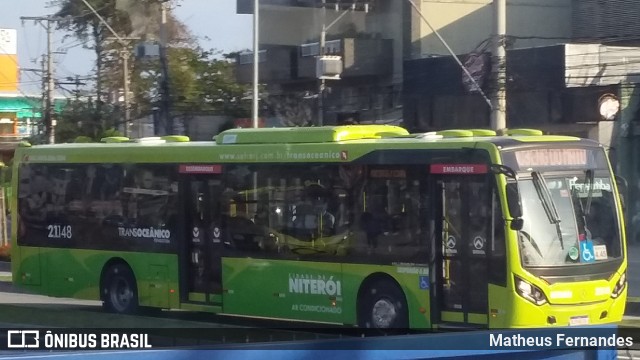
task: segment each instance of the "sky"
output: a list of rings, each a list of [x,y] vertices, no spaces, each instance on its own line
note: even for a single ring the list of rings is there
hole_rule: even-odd
[[[236,0],[182,0],[174,12],[189,28],[193,34],[199,38],[201,46],[206,49],[213,48],[227,52],[251,48],[252,40],[252,19],[250,15],[236,15]],[[17,29],[18,45],[18,62],[22,69],[41,67],[39,60],[46,51],[46,32],[42,26],[32,21],[21,22],[20,16],[46,16],[56,12],[58,8],[46,6],[50,0],[0,0],[0,4],[5,5],[0,13],[0,28]],[[55,74],[58,79],[77,75],[84,76],[90,74],[94,64],[95,58],[92,51],[83,49],[80,43],[68,33],[61,30],[54,30],[53,35],[53,51],[63,51],[65,54],[55,54]],[[20,79],[22,92],[29,95],[39,94],[41,86],[39,74],[22,70]]]

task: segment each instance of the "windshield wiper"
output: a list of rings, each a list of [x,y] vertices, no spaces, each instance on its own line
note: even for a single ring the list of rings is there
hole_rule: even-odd
[[[561,220],[558,212],[549,189],[544,178],[539,171],[532,172],[533,183],[539,198],[542,204],[550,223],[555,224],[558,237],[562,250],[564,250],[563,240],[562,233],[560,225]]]
[[[523,230],[520,230],[520,232],[521,236],[527,239],[527,240],[542,259],[544,256],[541,251],[537,244],[537,243],[529,233]]]
[[[594,182],[595,178],[594,177],[594,171],[590,169],[588,169],[585,173],[585,186],[587,186],[588,191],[586,205],[584,211],[585,214],[588,215],[590,214],[590,211],[593,194]]]

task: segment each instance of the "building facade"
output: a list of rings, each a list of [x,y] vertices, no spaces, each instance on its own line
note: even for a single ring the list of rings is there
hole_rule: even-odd
[[[402,117],[401,97],[404,54],[404,29],[401,25],[408,9],[403,2],[390,0],[349,2],[326,0],[324,9],[322,0],[292,1],[263,0],[260,6],[260,82],[266,84],[267,93],[265,117],[278,118],[283,125],[307,125],[318,124],[321,117],[323,124],[331,124],[355,122],[378,122],[398,123]],[[324,27],[326,40],[323,54],[340,56],[342,61],[340,79],[325,80],[325,90],[321,91],[321,83],[318,79],[316,59],[321,52],[320,41]],[[238,80],[251,83],[253,67],[253,55],[249,51],[239,55],[237,66]],[[238,0],[238,10],[250,12],[251,8],[246,1]]]
[[[493,0],[378,0],[364,1],[310,0],[261,0],[260,33],[261,38],[260,79],[271,96],[289,97],[290,106],[282,106],[283,125],[296,124],[296,119],[309,118],[300,125],[314,124],[320,107],[317,98],[318,81],[314,76],[314,61],[319,52],[317,44],[323,24],[335,24],[327,31],[328,53],[342,56],[345,68],[340,80],[330,81],[320,110],[334,123],[352,120],[361,122],[398,123],[414,131],[427,131],[454,128],[489,128],[491,110],[478,91],[471,91],[460,67],[454,60],[447,47],[464,63],[472,67],[486,94],[491,94],[491,56],[489,46],[495,21]],[[627,212],[631,239],[640,241],[640,212],[640,165],[635,156],[640,150],[640,48],[640,8],[635,0],[507,0],[506,14],[507,34],[507,127],[536,127],[550,133],[587,137],[602,142],[612,158],[614,169],[628,181]],[[251,53],[244,53],[238,60],[238,78],[250,83],[252,70]],[[612,98],[619,102],[619,110],[610,116],[601,116],[601,101]],[[346,3],[368,4],[368,11],[353,11],[343,14]],[[238,0],[238,12],[251,12],[251,0]],[[349,67],[366,71],[346,71]]]

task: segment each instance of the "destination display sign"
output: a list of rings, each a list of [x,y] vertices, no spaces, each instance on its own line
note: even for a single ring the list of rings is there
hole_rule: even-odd
[[[538,149],[517,151],[515,154],[519,167],[561,166],[585,166],[588,164],[587,157],[587,149],[548,149]]]
[[[511,151],[502,152],[503,164],[515,170],[525,171],[529,169],[538,170],[591,169],[607,169],[608,166],[603,149],[594,147],[590,148],[533,148]]]

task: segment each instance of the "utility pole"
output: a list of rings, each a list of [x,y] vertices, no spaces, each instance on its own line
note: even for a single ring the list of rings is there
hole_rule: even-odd
[[[46,132],[46,125],[47,103],[48,105],[47,96],[47,83],[48,85],[46,74],[46,66],[47,62],[46,61],[47,57],[45,53],[42,57],[41,61],[42,73],[43,74],[42,79],[42,107],[41,116],[44,116],[45,123],[44,121],[43,125],[45,125],[45,134]],[[41,129],[38,129],[38,134],[40,130]]]
[[[319,57],[318,62],[325,55],[326,39],[327,26],[326,25],[326,0],[322,0],[322,25],[319,44]],[[324,126],[324,102],[325,80],[326,79],[322,78],[320,80],[318,95],[318,126]]]
[[[121,54],[123,61],[123,87],[124,95],[123,93],[124,107],[124,124],[123,128],[124,136],[128,136],[129,132],[129,127],[131,119],[130,114],[129,84],[129,67],[128,62],[130,55],[129,50],[125,48],[122,50]]]
[[[491,129],[498,131],[504,130],[507,127],[506,122],[506,32],[506,0],[493,0],[494,14],[494,23],[495,27],[492,42],[492,74],[491,78],[493,83],[491,101],[492,108],[491,115]]]
[[[79,102],[80,98],[80,86],[79,75],[75,75],[75,83],[76,87],[75,92],[75,98],[76,102]]]
[[[259,122],[258,118],[259,114],[259,95],[258,93],[259,89],[258,85],[259,81],[259,0],[254,0],[253,23],[253,86],[252,109],[252,118],[253,128],[259,128]]]
[[[52,42],[51,21],[47,21],[47,73],[46,77],[47,81],[47,102],[45,119],[46,119],[46,133],[49,144],[55,144],[55,120],[53,116],[54,86],[53,71]]]
[[[168,73],[168,63],[166,50],[167,40],[167,8],[168,0],[161,0],[161,12],[160,35],[160,44],[159,48],[162,71],[161,90],[162,88],[161,113],[161,118],[164,124],[164,135],[172,135],[174,132],[173,119],[170,112],[169,74]],[[156,128],[156,133],[159,131]]]
[[[123,113],[124,117],[123,134],[125,136],[129,136],[129,125],[131,121],[131,112],[130,89],[129,60],[131,56],[129,46],[132,41],[141,40],[137,37],[120,37],[116,38],[107,38],[107,40],[117,40],[121,47],[120,52],[119,51],[122,60],[123,70]]]
[[[47,33],[47,43],[46,66],[44,79],[46,82],[46,90],[44,98],[44,114],[45,136],[49,144],[55,143],[55,131],[56,121],[54,117],[53,105],[54,97],[53,59],[52,54],[52,23],[63,20],[62,18],[53,16],[46,16],[42,17],[21,17],[21,21],[32,20],[38,22],[44,27]]]

